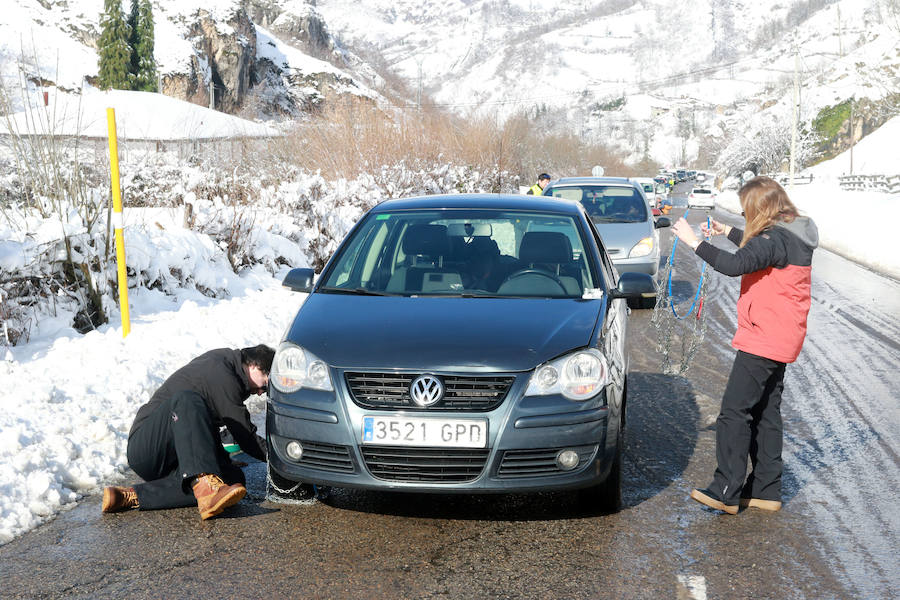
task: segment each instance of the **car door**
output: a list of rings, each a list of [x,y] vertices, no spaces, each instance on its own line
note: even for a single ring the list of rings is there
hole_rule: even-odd
[[[626,300],[622,299],[608,300],[606,313],[601,327],[602,349],[609,363],[610,377],[613,383],[613,392],[608,399],[617,413],[621,404],[628,366],[625,350],[626,321],[628,313]],[[593,223],[587,219],[592,235],[599,250],[602,276],[606,283],[606,290],[615,288],[618,281],[618,274],[607,254],[601,238]]]

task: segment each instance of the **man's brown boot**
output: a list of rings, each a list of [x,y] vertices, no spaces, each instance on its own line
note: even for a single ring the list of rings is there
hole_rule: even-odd
[[[198,508],[202,521],[222,513],[225,509],[238,503],[246,494],[246,488],[240,484],[226,485],[221,478],[213,474],[199,475],[193,486],[193,491],[198,503]]]
[[[106,513],[117,512],[139,507],[139,501],[134,487],[119,487],[111,486],[105,488],[103,493],[102,508],[102,512]]]

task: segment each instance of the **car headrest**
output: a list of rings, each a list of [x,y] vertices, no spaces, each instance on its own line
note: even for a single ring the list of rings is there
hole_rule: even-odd
[[[469,249],[473,254],[480,255],[500,255],[499,247],[496,241],[488,237],[474,237],[468,245]]]
[[[451,248],[446,225],[418,224],[410,226],[407,230],[402,243],[403,250],[407,255],[446,256]]]
[[[570,241],[565,234],[558,232],[538,232],[527,232],[523,237],[520,248],[519,259],[526,263],[547,263],[556,264],[567,263],[572,260],[572,249]]]

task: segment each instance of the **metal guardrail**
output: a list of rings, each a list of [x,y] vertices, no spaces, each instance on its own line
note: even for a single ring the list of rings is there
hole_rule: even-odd
[[[849,191],[878,191],[886,193],[900,193],[900,174],[895,175],[857,175],[839,176],[839,182],[841,189]]]
[[[792,181],[790,175],[784,174],[770,176],[782,185],[789,185],[792,183],[795,185],[800,184],[811,184],[813,180],[813,174],[805,175],[795,175]]]

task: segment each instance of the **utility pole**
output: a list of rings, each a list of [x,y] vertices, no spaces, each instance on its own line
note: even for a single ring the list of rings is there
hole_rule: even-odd
[[[840,9],[840,4],[836,4],[837,14],[837,28],[839,47],[839,55],[842,59],[844,55],[843,51],[842,38],[841,16]]]
[[[799,76],[799,66],[800,62],[799,47],[795,46],[795,59],[794,72],[792,118],[792,128],[789,175],[789,188],[793,191],[796,162],[797,140],[798,122]]]
[[[215,92],[214,82],[212,78],[210,78],[208,89],[209,89],[209,110],[215,110],[214,103],[214,90]]]
[[[854,127],[854,113],[855,95],[850,98],[850,114],[849,123],[850,145],[850,150],[849,154],[850,158],[849,174],[853,175],[853,152],[855,136]]]
[[[421,110],[422,94],[422,87],[423,73],[422,66],[424,57],[417,57],[416,61],[418,69],[418,80],[416,96],[416,102],[417,110]]]

